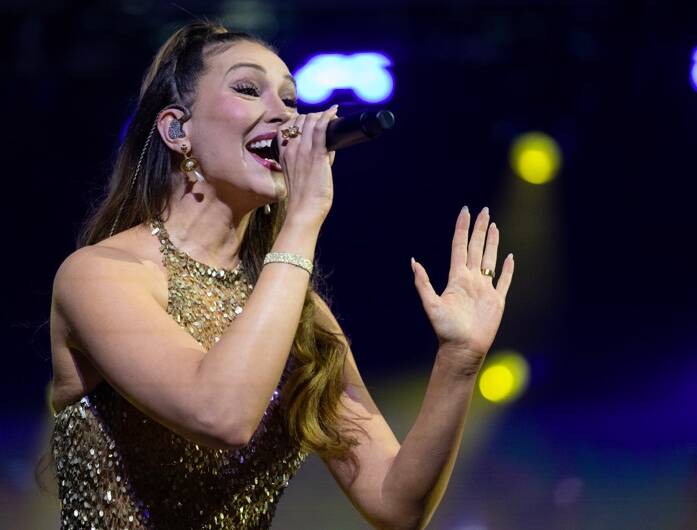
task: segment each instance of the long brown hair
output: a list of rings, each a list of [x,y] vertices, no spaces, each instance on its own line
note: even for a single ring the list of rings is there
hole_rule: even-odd
[[[276,48],[257,37],[247,33],[230,31],[222,25],[203,20],[191,23],[177,30],[159,49],[142,82],[137,107],[116,157],[111,175],[102,197],[88,214],[78,233],[77,247],[94,244],[116,233],[148,221],[166,210],[173,188],[171,169],[175,162],[174,155],[155,132],[154,123],[160,110],[172,104],[187,110],[193,104],[199,79],[206,71],[208,58],[224,51],[237,42],[248,41],[257,43],[276,53]],[[360,425],[342,415],[338,408],[342,391],[342,375],[348,349],[334,332],[323,327],[315,319],[316,307],[311,295],[318,292],[322,279],[315,268],[305,298],[300,320],[291,350],[297,364],[285,384],[281,397],[291,438],[306,451],[350,461],[356,477],[358,463],[350,449],[359,443],[349,432],[365,431]],[[257,209],[251,212],[246,232],[240,248],[240,255],[252,284],[256,284],[265,256],[270,250],[285,218],[287,198],[271,206],[271,214],[265,215]],[[339,427],[343,418],[356,427],[347,429]]]

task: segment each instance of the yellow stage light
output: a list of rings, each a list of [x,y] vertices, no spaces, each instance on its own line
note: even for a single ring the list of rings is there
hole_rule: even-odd
[[[489,360],[479,379],[479,390],[486,399],[493,402],[509,401],[519,396],[527,386],[529,370],[528,363],[522,355],[513,351],[505,351],[494,354]]]
[[[516,174],[525,181],[534,184],[545,184],[554,178],[558,172],[561,165],[561,151],[555,140],[546,134],[539,132],[531,132],[518,136],[513,143],[509,155],[511,165]]]
[[[489,400],[495,402],[501,401],[510,395],[514,385],[514,380],[513,375],[507,367],[499,365],[493,365],[484,370],[480,379],[480,390],[483,396]]]

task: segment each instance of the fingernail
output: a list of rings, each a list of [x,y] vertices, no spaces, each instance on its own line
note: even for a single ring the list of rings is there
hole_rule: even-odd
[[[411,267],[414,272],[414,269],[415,271],[414,266],[415,261],[413,257],[411,257]]]
[[[462,207],[461,212],[468,212],[469,210],[467,205],[466,205]]]
[[[495,222],[493,223],[491,223],[490,226],[492,228],[496,228],[496,226]]]
[[[488,207],[484,207],[482,211],[483,213],[487,214],[489,213],[489,209]]]
[[[336,109],[334,110],[338,109],[339,105],[340,104],[335,104],[331,106],[331,109]]]

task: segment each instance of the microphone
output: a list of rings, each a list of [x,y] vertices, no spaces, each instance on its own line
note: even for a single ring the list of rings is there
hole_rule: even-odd
[[[373,139],[394,126],[395,120],[393,113],[387,110],[367,111],[333,119],[328,124],[326,132],[326,146],[328,151],[334,151]],[[278,139],[274,136],[270,147],[273,158],[279,161]]]

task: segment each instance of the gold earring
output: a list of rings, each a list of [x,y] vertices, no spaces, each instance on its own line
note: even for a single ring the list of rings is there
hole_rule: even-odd
[[[197,159],[189,155],[190,151],[190,147],[184,143],[180,148],[185,158],[181,161],[180,166],[180,170],[184,173],[194,172],[196,179],[200,182],[204,181],[205,179],[202,174],[198,171],[199,167],[199,163]]]

